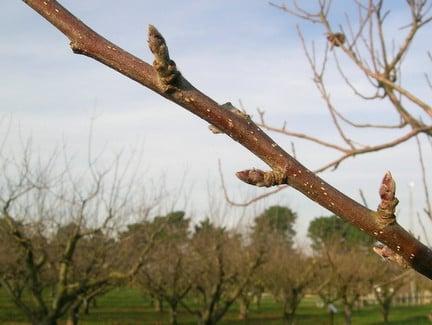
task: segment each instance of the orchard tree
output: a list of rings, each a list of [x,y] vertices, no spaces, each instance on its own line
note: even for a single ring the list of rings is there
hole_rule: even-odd
[[[295,316],[297,309],[307,290],[311,288],[316,276],[317,269],[313,259],[300,252],[289,248],[283,242],[273,241],[269,260],[264,266],[262,274],[265,286],[277,301],[282,304],[282,313],[283,317],[288,324],[295,324]]]
[[[147,241],[131,250],[129,237],[117,236],[121,229],[122,220],[138,218],[141,211],[149,210],[143,197],[136,201],[139,192],[117,166],[102,171],[97,169],[93,163],[89,165],[90,170],[79,177],[74,176],[68,165],[63,169],[59,168],[54,155],[45,164],[42,158],[34,159],[27,150],[21,161],[13,157],[1,157],[0,164],[2,171],[0,182],[0,281],[2,288],[14,303],[33,325],[56,325],[59,319],[69,314],[70,322],[75,325],[78,321],[78,312],[83,303],[130,279],[142,267],[146,255],[152,246],[154,235],[149,235]],[[122,191],[123,184],[127,184],[128,191]],[[118,175],[124,176],[121,180]]]
[[[251,282],[255,273],[262,263],[263,251],[258,251],[246,245],[242,238],[239,234],[230,232],[221,227],[215,225],[207,219],[195,227],[195,231],[189,245],[188,250],[190,255],[191,271],[188,275],[191,286],[190,299],[181,300],[182,306],[189,312],[197,317],[199,325],[213,325],[219,322],[238,298]]]
[[[346,248],[342,245],[336,242],[335,244],[326,246],[321,252],[321,270],[324,274],[324,286],[320,288],[321,294],[325,293],[332,295],[342,303],[345,323],[347,325],[352,323],[352,313],[354,306],[358,303],[361,296],[371,292],[374,283],[380,279],[379,275],[383,268],[381,264],[377,259],[372,257],[370,253],[364,249],[357,247]]]
[[[191,276],[193,264],[190,259],[189,250],[189,225],[190,219],[184,218],[185,213],[182,211],[176,211],[163,216],[156,217],[151,224],[156,224],[156,229],[162,228],[158,235],[157,243],[147,256],[146,262],[135,277],[135,281],[141,288],[150,293],[152,297],[160,297],[162,301],[160,303],[164,302],[168,305],[170,314],[170,324],[178,324],[177,316],[180,303],[186,296],[192,287]]]
[[[178,104],[211,124],[214,130],[224,133],[248,149],[269,166],[269,171],[249,169],[236,173],[239,179],[251,185],[269,187],[280,185],[289,185],[330,211],[360,228],[389,247],[394,255],[392,260],[397,261],[403,266],[409,266],[432,279],[432,251],[399,225],[394,214],[398,200],[395,195],[396,185],[390,173],[386,173],[380,189],[381,203],[376,211],[371,210],[348,197],[317,176],[284,150],[272,139],[244,112],[229,105],[220,105],[191,84],[178,69],[175,63],[170,57],[165,39],[153,25],[149,27],[149,47],[155,58],[152,66],[134,56],[102,37],[74,16],[55,0],[25,0],[25,2],[69,38],[71,47],[74,53],[86,55],[112,68],[166,98]],[[394,146],[420,134],[431,135],[432,126],[427,123],[432,115],[432,109],[426,102],[398,83],[401,79],[398,74],[401,63],[417,31],[432,20],[427,17],[428,1],[407,1],[411,19],[406,39],[394,55],[388,51],[383,30],[383,25],[386,15],[382,5],[383,1],[370,1],[365,5],[358,1],[361,21],[357,30],[349,34],[335,31],[328,19],[330,1],[319,1],[317,11],[312,13],[296,6],[294,13],[301,17],[323,25],[328,35],[329,48],[333,48],[333,53],[342,52],[363,72],[367,80],[371,80],[376,92],[373,98],[384,98],[390,102],[401,122],[397,127],[409,129],[405,135],[383,144],[358,148],[355,141],[349,140],[339,128],[337,128],[347,147],[340,147],[341,157],[320,169],[339,165],[341,161],[349,157]],[[369,61],[363,61],[364,54],[357,51],[359,46],[370,34],[371,30],[378,30],[378,42],[372,37],[365,47],[368,52]],[[321,83],[323,70],[315,69],[314,74],[323,97],[330,98]],[[414,104],[415,111],[410,113],[401,98]],[[328,105],[332,116],[338,115],[332,106]],[[315,66],[315,57],[311,54],[311,63]],[[424,116],[417,118],[417,112],[421,112]],[[380,45],[378,53],[374,50]]]
[[[380,284],[376,284],[373,289],[374,289],[374,294],[378,303],[380,307],[380,311],[382,315],[384,323],[389,323],[389,317],[394,298],[407,283],[410,278],[406,273],[401,274],[397,274],[398,272],[392,269],[387,265],[384,282]],[[393,273],[393,279],[388,279]]]
[[[243,238],[241,250],[243,251],[236,260],[237,267],[239,274],[239,279],[244,279],[237,282],[241,283],[248,279],[237,300],[239,307],[239,319],[247,321],[251,304],[255,299],[258,309],[260,304],[261,298],[265,290],[265,282],[263,277],[263,273],[266,263],[268,263],[272,248],[270,242],[266,241],[251,241],[248,239]],[[251,263],[256,263],[260,264],[250,273],[250,267]],[[247,240],[247,245],[244,241]]]
[[[292,246],[294,237],[296,233],[294,229],[294,224],[296,220],[297,216],[290,208],[276,205],[268,208],[261,214],[254,219],[254,224],[252,230],[252,237],[256,240],[262,236],[271,238],[275,236],[281,239],[287,243],[288,247]]]
[[[332,216],[324,217],[324,216],[316,218],[310,222],[308,229],[308,237],[312,240],[312,249],[318,250],[327,243],[339,241],[341,245],[360,245],[364,247],[370,247],[373,242],[372,238],[350,224],[334,215]]]

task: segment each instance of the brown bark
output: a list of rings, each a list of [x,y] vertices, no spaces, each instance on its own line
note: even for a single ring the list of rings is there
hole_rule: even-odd
[[[246,320],[248,319],[249,307],[249,302],[245,301],[246,300],[241,298],[243,297],[240,297],[239,304],[239,319],[242,320]]]
[[[345,325],[351,325],[352,317],[352,306],[350,304],[344,303],[344,307],[343,305],[344,311],[344,317]]]
[[[149,29],[149,45],[155,57],[154,67],[130,54],[97,34],[54,0],[25,0],[24,2],[36,11],[69,38],[72,50],[76,53],[88,56],[112,68],[181,106],[210,123],[249,150],[271,167],[272,171],[263,175],[264,185],[288,184],[322,206],[366,232],[389,247],[403,257],[407,264],[426,276],[432,279],[432,251],[416,239],[393,220],[390,224],[382,221],[382,215],[359,204],[319,178],[281,148],[254,123],[248,118],[224,108],[191,85],[178,71],[174,63],[169,57],[165,40],[152,25]],[[267,180],[274,180],[270,184]]]

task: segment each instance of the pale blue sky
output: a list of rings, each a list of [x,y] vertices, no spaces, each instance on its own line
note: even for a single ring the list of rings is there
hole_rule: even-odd
[[[229,191],[239,198],[254,193],[255,189],[238,181],[234,176],[235,171],[264,165],[247,151],[222,135],[216,136],[209,132],[205,123],[184,110],[100,64],[85,57],[72,54],[65,37],[19,0],[3,0],[0,5],[0,115],[13,118],[9,141],[13,145],[18,142],[18,134],[32,136],[36,149],[46,153],[66,141],[69,151],[78,157],[85,157],[91,117],[97,115],[93,133],[95,148],[105,147],[111,152],[125,148],[133,148],[141,143],[144,154],[145,172],[154,179],[165,173],[166,180],[174,189],[182,179],[177,170],[187,171],[187,179],[193,186],[191,199],[197,219],[207,204],[207,188],[209,183],[218,186],[217,159],[221,159]],[[311,79],[311,73],[303,54],[295,29],[296,20],[261,0],[211,1],[101,1],[68,0],[60,2],[73,13],[101,34],[125,49],[149,62],[152,60],[146,39],[147,26],[152,23],[163,33],[169,45],[172,56],[181,71],[193,84],[219,102],[242,100],[252,115],[257,107],[266,110],[269,121],[281,124],[285,119],[292,130],[307,132],[332,141],[337,135]],[[343,164],[337,171],[324,173],[323,178],[353,197],[358,198],[358,189],[362,187],[372,207],[378,203],[378,184],[385,171],[389,168],[398,182],[401,223],[408,225],[408,182],[415,181],[415,209],[420,211],[423,206],[414,142],[410,141],[396,149],[353,159]],[[334,74],[329,75],[329,86],[338,108],[355,118],[398,122],[395,115],[386,113],[386,103],[364,106]],[[287,204],[299,214],[298,229],[300,241],[304,237],[308,223],[313,217],[329,213],[290,189],[266,203]],[[421,79],[425,66],[430,67],[425,54],[427,37],[423,32],[406,63],[410,68],[405,79],[430,101],[430,94]],[[297,153],[301,162],[313,169],[334,157],[334,153],[296,140]],[[395,8],[389,19],[389,26],[396,30],[403,25],[403,1],[391,1]],[[314,26],[304,26],[306,37],[321,46],[325,43],[323,31]],[[358,140],[374,143],[387,136],[384,132],[366,135],[364,131],[351,131]],[[345,1],[339,0],[334,18],[340,21],[345,10],[352,11]],[[282,146],[290,150],[290,139],[275,136]],[[230,211],[233,215],[227,223],[236,223],[240,211]]]

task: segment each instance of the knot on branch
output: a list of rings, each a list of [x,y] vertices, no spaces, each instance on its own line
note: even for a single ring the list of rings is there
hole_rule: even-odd
[[[246,183],[260,187],[269,187],[284,184],[286,184],[286,175],[284,172],[277,170],[265,172],[258,169],[251,169],[237,172],[236,175],[240,180]]]
[[[180,76],[180,72],[177,69],[176,65],[174,61],[170,59],[168,48],[165,40],[161,34],[153,25],[149,25],[148,34],[148,41],[149,47],[155,58],[153,62],[153,65],[156,70],[158,74],[159,81],[164,92],[172,92],[178,90],[178,77]]]
[[[396,185],[394,180],[389,170],[385,175],[380,186],[379,193],[381,200],[377,210],[379,217],[379,221],[383,227],[384,227],[395,222],[395,209],[399,201],[395,196],[396,190]]]
[[[381,243],[379,243],[373,247],[373,251],[377,254],[383,258],[383,260],[388,261],[395,263],[403,268],[407,268],[410,266],[409,265],[402,256],[396,253],[391,249],[387,246]]]

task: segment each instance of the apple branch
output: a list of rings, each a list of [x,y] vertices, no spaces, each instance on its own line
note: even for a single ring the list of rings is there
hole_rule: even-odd
[[[432,279],[432,251],[417,240],[394,221],[390,223],[382,223],[383,216],[380,212],[373,211],[356,202],[322,180],[281,148],[250,119],[225,108],[192,86],[177,69],[174,62],[170,59],[167,46],[163,36],[151,25],[149,29],[149,46],[155,56],[153,66],[130,54],[96,33],[54,0],[25,0],[24,2],[36,11],[69,38],[72,50],[76,53],[88,56],[108,66],[188,110],[206,121],[242,145],[262,160],[271,168],[271,172],[249,171],[239,173],[240,178],[256,185],[270,186],[277,184],[286,184],[298,190],[312,200],[366,232],[395,251],[400,247],[398,254],[414,269]]]

